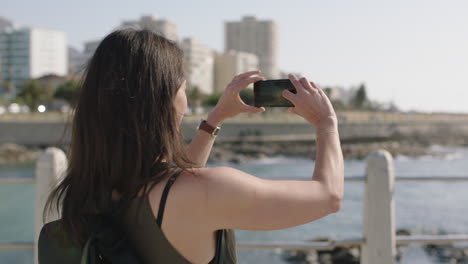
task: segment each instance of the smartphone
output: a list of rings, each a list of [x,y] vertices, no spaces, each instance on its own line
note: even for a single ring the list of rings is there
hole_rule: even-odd
[[[258,81],[254,83],[254,105],[257,107],[291,107],[295,106],[288,100],[282,96],[282,91],[286,89],[293,93],[297,92],[295,88],[289,79],[278,79],[276,80],[270,80]]]

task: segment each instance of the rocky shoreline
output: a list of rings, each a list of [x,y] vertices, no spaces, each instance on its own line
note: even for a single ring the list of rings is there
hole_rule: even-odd
[[[31,149],[17,144],[9,143],[0,144],[0,165],[3,164],[29,163],[34,161],[38,158],[41,151],[40,149]]]
[[[271,157],[279,157],[277,156],[315,159],[316,151],[316,147],[315,142],[311,141],[275,142],[247,142],[216,142],[213,147],[208,163],[243,163],[248,161]],[[413,157],[430,154],[430,147],[435,144],[447,146],[468,146],[463,142],[429,142],[418,139],[405,139],[397,140],[385,140],[365,142],[342,142],[341,144],[343,155],[345,159],[363,159],[370,153],[379,149],[387,149],[393,156],[402,155]],[[43,149],[37,148],[31,148],[11,143],[0,144],[0,164],[10,164],[32,162],[36,160]]]
[[[307,158],[316,159],[316,146],[314,142],[238,142],[234,143],[216,143],[213,148],[208,162],[215,163],[220,162],[243,163],[249,160],[280,156],[289,157]],[[428,154],[430,150],[430,145],[424,143],[409,141],[403,141],[389,140],[391,141],[356,143],[342,143],[342,151],[345,159],[364,159],[370,153],[379,149],[387,149],[393,156],[402,155],[414,157]]]
[[[301,264],[359,264],[361,257],[361,250],[360,246],[352,246],[348,247],[336,247],[331,250],[281,250],[280,255],[281,259],[288,263]],[[453,243],[449,243],[444,245],[428,244],[422,246],[425,253],[432,259],[440,263],[468,263],[468,247],[464,246],[457,246]],[[401,263],[406,246],[396,246],[396,250],[395,263]],[[400,229],[396,231],[396,236],[411,236],[411,231],[404,229]],[[330,242],[329,238],[317,238],[310,241],[323,242]],[[446,235],[446,232],[440,232],[436,235]]]

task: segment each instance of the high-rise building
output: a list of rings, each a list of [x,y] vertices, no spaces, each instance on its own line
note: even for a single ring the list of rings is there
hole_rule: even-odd
[[[214,82],[215,92],[222,93],[226,87],[232,80],[235,75],[246,72],[259,69],[259,61],[258,57],[254,54],[250,53],[231,50],[226,53],[218,54],[215,55],[215,75]]]
[[[190,89],[196,87],[204,94],[209,94],[213,93],[214,65],[214,52],[212,49],[193,38],[184,38],[180,44],[181,49],[184,51],[184,69],[187,82],[187,89]]]
[[[13,82],[16,86],[26,79],[35,78],[49,74],[66,75],[68,70],[67,53],[66,37],[64,32],[49,29],[27,26],[29,27],[9,27],[0,29],[0,41],[1,75],[4,80]]]
[[[13,26],[12,22],[6,19],[7,18],[0,17],[0,29]]]
[[[85,63],[87,63],[91,58],[94,54],[98,47],[101,42],[101,40],[96,40],[98,41],[91,41],[85,42],[84,46],[84,50],[83,54],[85,59]]]
[[[86,66],[88,59],[83,52],[81,52],[76,49],[72,47],[68,47],[68,73],[72,75],[77,75],[82,74]]]
[[[8,91],[8,88],[5,86],[10,85],[5,82],[5,81],[2,70],[2,59],[0,55],[0,94],[2,94],[7,91]],[[7,20],[6,18],[0,17],[0,31],[3,29],[7,28],[12,26],[12,25],[11,21]]]
[[[233,21],[225,23],[225,51],[234,50],[252,53],[258,56],[261,71],[264,76],[271,79],[278,78],[280,75],[278,63],[278,29],[276,23],[271,20],[258,20],[253,16],[244,16],[241,21]]]
[[[158,33],[169,39],[174,41],[178,41],[177,26],[175,23],[166,19],[161,19],[155,16],[143,16],[138,20],[134,20],[124,21],[119,28],[124,28],[129,27],[139,29],[148,29]]]

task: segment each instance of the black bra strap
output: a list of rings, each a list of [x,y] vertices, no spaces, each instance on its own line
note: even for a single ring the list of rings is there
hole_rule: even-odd
[[[174,174],[167,182],[163,191],[162,196],[160,202],[157,219],[156,220],[159,227],[161,228],[164,211],[168,193],[172,185],[176,179],[177,177],[183,170],[180,170]]]
[[[217,239],[216,243],[215,256],[212,263],[216,264],[220,264],[226,258],[224,250],[225,248],[225,230],[223,229],[216,231],[216,239]]]

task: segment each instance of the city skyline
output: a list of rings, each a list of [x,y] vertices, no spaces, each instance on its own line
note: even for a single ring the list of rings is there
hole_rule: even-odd
[[[21,8],[21,1],[3,4],[1,16],[11,20],[15,23],[36,25],[66,31],[70,46],[82,48],[84,42],[102,38],[123,21],[136,19],[143,15],[153,15],[173,21],[177,25],[180,38],[194,37],[215,50],[222,51],[224,44],[224,22],[240,20],[243,16],[254,15],[261,20],[273,20],[279,25],[279,69],[288,72],[299,72],[323,86],[339,86],[347,88],[365,83],[370,98],[383,102],[393,101],[403,110],[458,112],[468,112],[468,104],[464,103],[468,95],[468,81],[465,77],[468,71],[468,19],[462,10],[468,10],[468,3],[461,1],[417,1],[369,2],[365,1],[314,3],[299,0],[295,6],[281,4],[277,2],[251,2],[226,3],[224,9],[217,9],[216,1],[203,1],[199,3],[186,3],[182,9],[176,2],[160,5],[143,1],[141,5],[129,6],[117,2],[111,12],[103,12],[106,2],[93,4],[86,0],[67,6],[54,0],[48,0],[35,7],[36,3],[27,3],[28,9]],[[67,23],[59,23],[64,17],[63,10],[73,10]],[[42,7],[47,5],[52,8],[48,11]],[[79,20],[79,16],[88,18]]]
[[[260,69],[266,78],[275,79],[280,78],[280,71],[277,58],[278,58],[278,48],[280,44],[278,40],[278,32],[277,25],[274,20],[261,20],[254,16],[243,16],[240,20],[234,21],[228,21],[224,23],[224,51],[227,52],[231,50],[253,53],[258,57]]]

